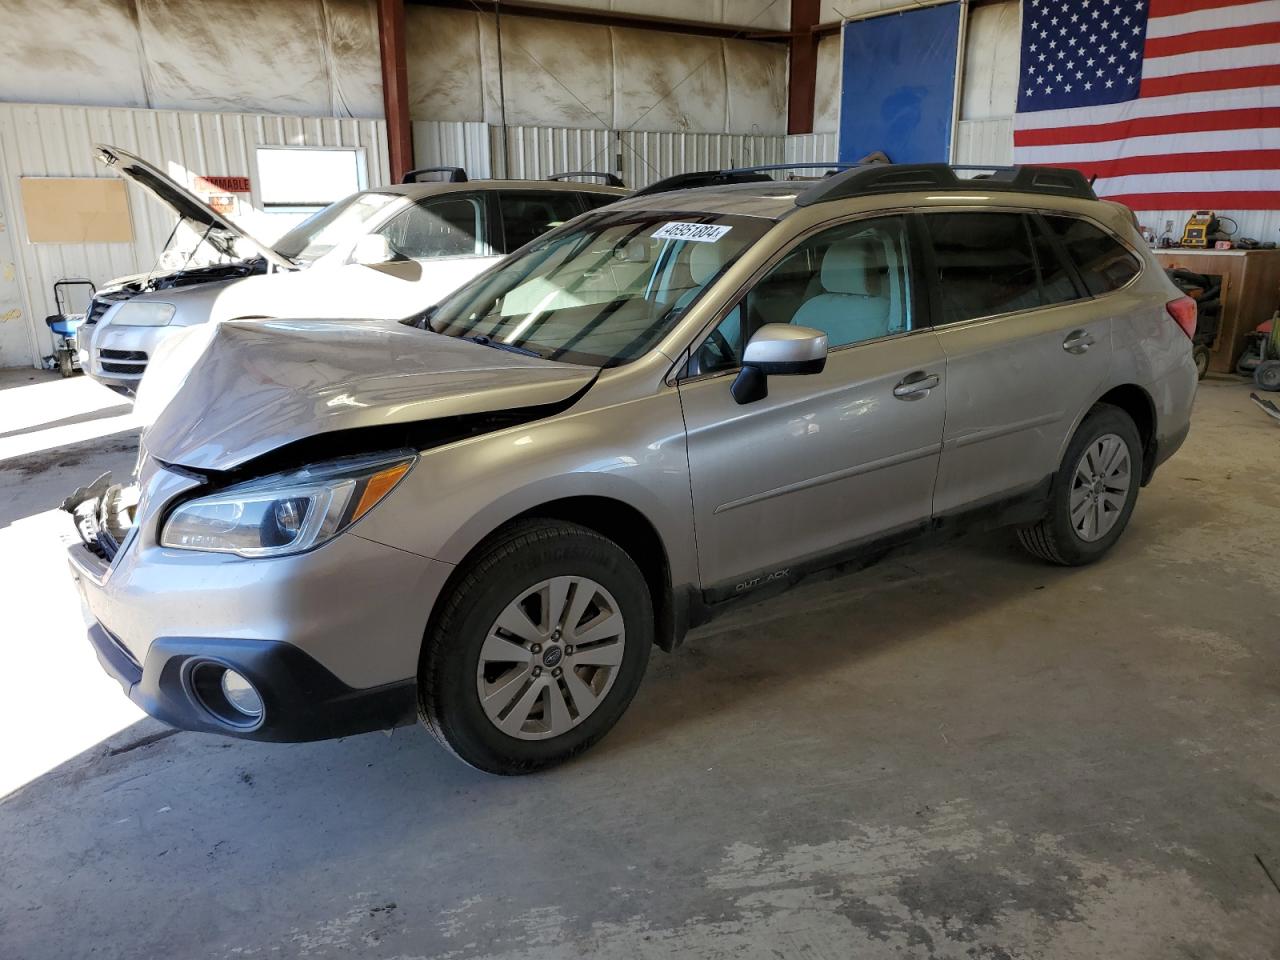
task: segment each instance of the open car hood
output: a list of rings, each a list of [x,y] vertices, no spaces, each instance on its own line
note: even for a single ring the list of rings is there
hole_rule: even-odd
[[[233,241],[241,240],[254,249],[272,264],[281,269],[296,269],[296,265],[247,233],[243,229],[208,205],[195,194],[141,158],[114,146],[99,144],[95,148],[100,162],[114,168],[124,176],[140,185],[159,200],[172,208],[182,217],[209,231],[209,238],[225,255],[234,256]]]
[[[369,428],[385,428],[480,414],[504,414],[567,402],[594,380],[597,370],[518,354],[413,328],[398,321],[338,320],[250,320],[221,322],[182,383],[143,435],[145,453],[162,461],[200,471],[225,471],[304,439],[323,447],[325,436]],[[340,445],[338,437],[330,437],[335,451]]]

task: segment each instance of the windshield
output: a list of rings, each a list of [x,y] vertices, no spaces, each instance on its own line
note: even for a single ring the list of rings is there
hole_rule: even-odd
[[[337,245],[353,235],[364,232],[361,228],[391,204],[403,199],[402,195],[394,193],[363,192],[355,194],[321,209],[284,234],[273,246],[274,251],[292,260],[309,263],[329,252]]]
[[[429,319],[433,331],[548,358],[593,366],[616,366],[639,358],[654,347],[726,267],[772,226],[772,222],[750,217],[682,213],[666,215],[650,213],[603,212],[564,231],[557,231],[449,297]]]

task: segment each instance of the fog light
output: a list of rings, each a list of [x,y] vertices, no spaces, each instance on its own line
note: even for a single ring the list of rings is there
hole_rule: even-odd
[[[262,716],[263,704],[260,696],[249,680],[235,671],[228,669],[222,673],[220,684],[223,695],[230,706],[249,720],[256,720]]]

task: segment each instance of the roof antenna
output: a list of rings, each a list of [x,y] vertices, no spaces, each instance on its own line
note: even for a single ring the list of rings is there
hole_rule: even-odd
[[[1097,173],[1091,175],[1088,182],[1091,190],[1097,178]]]

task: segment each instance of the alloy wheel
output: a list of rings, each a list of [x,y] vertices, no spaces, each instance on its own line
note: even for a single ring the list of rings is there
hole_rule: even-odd
[[[1108,433],[1099,437],[1087,446],[1075,469],[1070,497],[1071,524],[1078,537],[1087,542],[1094,542],[1106,536],[1116,524],[1122,514],[1130,492],[1132,473],[1131,461],[1127,444],[1116,434]]]
[[[477,668],[477,690],[484,713],[500,731],[518,739],[535,740],[557,737],[581,723],[604,701],[617,676],[625,647],[625,624],[618,604],[606,587],[586,577],[558,576],[539,582],[509,603],[491,626],[480,652]]]

